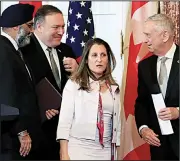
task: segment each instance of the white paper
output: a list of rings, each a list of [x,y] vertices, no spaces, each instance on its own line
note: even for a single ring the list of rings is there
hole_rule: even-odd
[[[158,117],[158,114],[159,110],[166,107],[162,94],[163,93],[158,93],[160,94],[152,94],[152,97],[156,113],[157,117]],[[167,120],[165,121],[158,118],[158,121],[159,123],[162,135],[166,135],[173,134],[174,132],[172,128],[172,126],[170,120]]]

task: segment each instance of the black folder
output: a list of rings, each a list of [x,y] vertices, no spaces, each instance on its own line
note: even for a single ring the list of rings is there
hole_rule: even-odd
[[[46,121],[47,120],[46,113],[47,110],[52,109],[60,110],[61,103],[62,97],[61,95],[54,87],[49,81],[47,78],[43,78],[36,86],[36,92],[38,100],[38,104],[39,104],[41,118],[42,122]]]
[[[1,110],[0,114],[1,118],[1,121],[11,121],[15,119],[19,116],[19,109],[8,105],[2,104],[1,105]]]

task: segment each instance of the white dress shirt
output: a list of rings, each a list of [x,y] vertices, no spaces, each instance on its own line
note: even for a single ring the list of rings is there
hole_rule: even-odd
[[[176,46],[177,45],[173,44],[169,51],[164,55],[166,56],[159,56],[157,60],[157,78],[159,78],[160,69],[161,59],[163,57],[167,57],[168,58],[165,63],[167,71],[167,77],[169,78],[170,71],[172,64],[173,59],[176,48]]]
[[[49,52],[47,50],[48,46],[43,43],[38,37],[35,33],[34,34],[37,39],[45,54],[51,68],[52,69],[51,63],[49,55]],[[52,48],[53,57],[57,66],[60,78],[61,81],[61,76],[60,65],[59,60],[56,49],[54,48]]]
[[[161,60],[162,57],[167,57],[168,58],[165,63],[167,71],[167,78],[169,78],[169,76],[171,68],[174,55],[176,48],[176,46],[173,42],[173,44],[169,51],[163,56],[159,56],[157,60],[157,80],[159,77],[160,70]],[[139,134],[141,130],[142,129],[145,127],[149,127],[146,125],[142,125],[139,129]]]

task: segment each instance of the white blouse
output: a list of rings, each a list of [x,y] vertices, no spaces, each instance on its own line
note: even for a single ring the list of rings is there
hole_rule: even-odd
[[[72,136],[78,138],[82,138],[95,140],[96,134],[96,129],[97,117],[99,98],[99,83],[98,81],[94,81],[90,78],[90,85],[92,90],[93,91],[89,92],[82,90],[77,90],[79,89],[79,85],[71,80],[69,79],[67,82],[63,91],[62,99],[61,108],[59,116],[59,121],[57,129],[57,140],[62,139],[64,139],[69,140],[69,136]],[[116,143],[117,146],[121,145],[120,144],[120,131],[121,127],[120,122],[120,97],[119,93],[116,93],[117,87],[116,85],[111,85],[113,101],[113,132],[112,143]]]

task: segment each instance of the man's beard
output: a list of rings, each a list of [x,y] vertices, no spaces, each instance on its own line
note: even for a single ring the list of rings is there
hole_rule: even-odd
[[[24,28],[21,26],[20,27],[18,33],[16,37],[16,42],[17,40],[18,47],[23,47],[29,44],[30,42],[30,34],[26,32]]]

